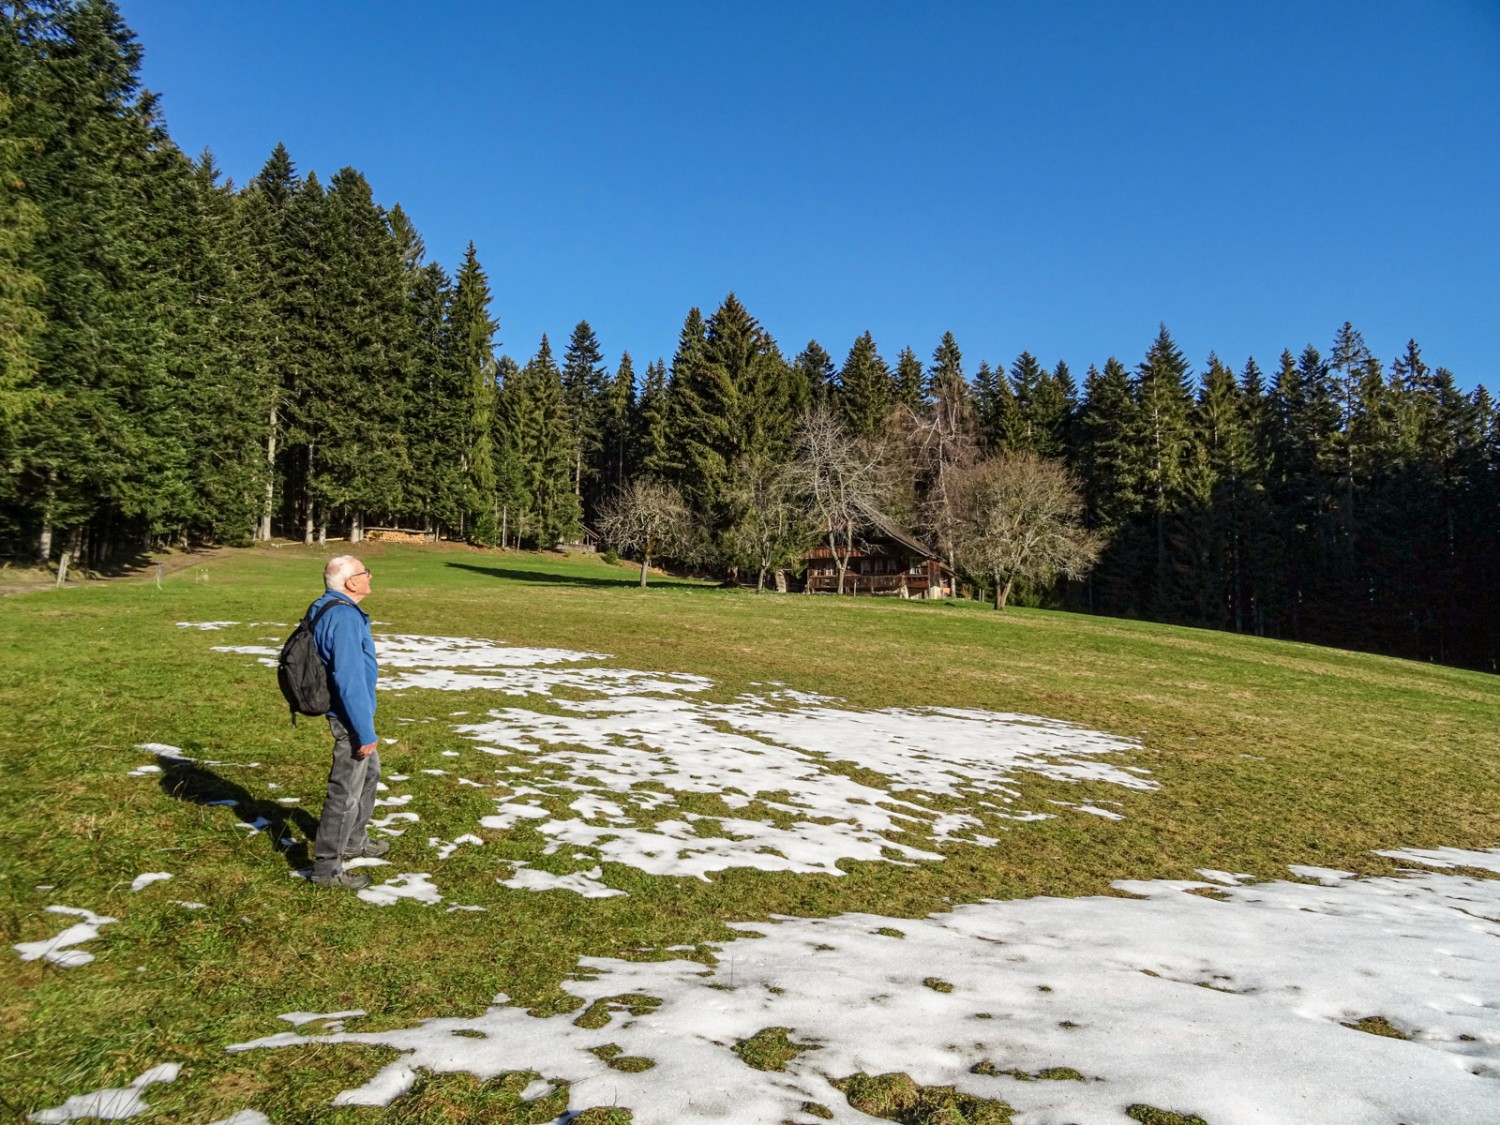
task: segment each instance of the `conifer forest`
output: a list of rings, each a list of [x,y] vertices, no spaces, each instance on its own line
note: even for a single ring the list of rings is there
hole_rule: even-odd
[[[1082,373],[1027,352],[975,361],[949,333],[935,341],[828,340],[781,344],[732,293],[687,311],[672,356],[620,358],[615,365],[586,320],[536,340],[496,345],[503,319],[473,245],[453,271],[427,259],[415,216],[381,202],[355,167],[319,176],[278,145],[248,184],[226,183],[207,152],[193,159],[177,149],[139,77],[140,47],[109,0],[8,0],[0,6],[0,544],[11,564],[111,567],[159,546],[363,537],[367,528],[401,528],[484,546],[549,547],[593,527],[629,483],[649,480],[675,489],[698,530],[668,561],[696,573],[754,584],[770,568],[792,571],[813,527],[795,514],[768,531],[767,520],[796,489],[799,440],[809,416],[832,417],[881,470],[872,478],[879,509],[951,559],[962,558],[945,504],[945,473],[1007,454],[1028,454],[1066,466],[1102,551],[1087,578],[1031,583],[1015,595],[1027,603],[1354,648],[1494,670],[1500,645],[1500,418],[1485,387],[1469,392],[1413,339],[1397,356],[1374,356],[1353,324],[1330,325],[1330,339],[1243,362],[1184,356],[1165,325],[1131,357],[1104,356]],[[959,567],[960,582],[981,595],[986,580]]]

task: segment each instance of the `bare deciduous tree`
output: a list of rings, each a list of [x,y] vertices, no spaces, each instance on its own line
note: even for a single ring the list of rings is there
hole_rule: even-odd
[[[921,413],[902,406],[892,419],[892,428],[901,435],[913,480],[919,526],[933,537],[952,568],[957,566],[955,547],[958,518],[954,493],[954,478],[974,463],[979,451],[978,428],[972,400],[964,384],[949,379],[934,388],[934,401]]]
[[[807,415],[798,434],[798,463],[808,519],[823,532],[837,571],[837,592],[843,595],[846,572],[867,509],[878,508],[881,493],[884,460],[880,442],[852,435],[832,409],[823,403]]]
[[[736,553],[757,570],[756,593],[764,590],[768,574],[783,569],[794,560],[809,537],[799,466],[762,455],[750,455],[740,460],[734,468],[730,490],[735,505],[744,513],[734,526],[730,538]]]
[[[616,549],[639,552],[641,556],[640,586],[645,589],[651,558],[661,553],[682,549],[689,542],[693,525],[693,516],[675,487],[650,478],[627,482],[601,507],[597,523],[602,538]]]
[[[1006,454],[950,474],[955,507],[955,544],[958,563],[972,575],[989,579],[994,585],[994,609],[1003,610],[1017,579],[1049,582],[1060,574],[1077,579],[1091,570],[1104,546],[1101,538],[1082,526],[1083,503],[1078,484],[1062,464],[1028,453]]]

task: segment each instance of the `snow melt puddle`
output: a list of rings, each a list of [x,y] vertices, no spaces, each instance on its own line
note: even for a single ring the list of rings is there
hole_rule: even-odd
[[[593,898],[619,894],[602,883],[602,862],[621,863],[655,875],[703,878],[730,868],[842,875],[841,861],[936,861],[945,842],[992,846],[1009,826],[1059,814],[1016,808],[1015,776],[1027,772],[1058,781],[1104,783],[1140,791],[1156,788],[1143,769],[1102,761],[1108,754],[1139,749],[1137,742],[1034,716],[941,708],[857,712],[840,708],[837,701],[774,684],[724,705],[700,697],[714,683],[706,677],[595,666],[609,657],[598,653],[512,647],[481,639],[381,634],[376,640],[382,666],[381,690],[478,690],[545,700],[552,714],[515,706],[490,710],[482,722],[455,722],[453,728],[491,755],[525,763],[494,770],[510,783],[477,827],[506,832],[524,824],[545,837],[544,855],[568,851],[573,861],[549,860],[546,871],[515,861],[503,885],[537,891],[564,890]],[[427,875],[407,874],[399,885],[362,891],[367,901],[441,901]],[[1054,801],[1050,804],[1106,820],[1122,818],[1096,801]],[[277,649],[225,644],[214,651],[253,655],[274,667]],[[418,821],[408,812],[378,819],[374,826],[394,836],[397,817]],[[411,804],[408,794],[376,801],[387,809]],[[447,777],[437,768],[419,768],[421,777]],[[435,844],[444,860],[453,848]]]
[[[974,904],[916,921],[859,914],[739,925],[747,937],[713,945],[718,964],[585,958],[565,988],[610,1020],[604,1027],[578,1027],[580,1012],[537,1019],[500,997],[477,1019],[437,1018],[403,1030],[306,1036],[288,1032],[229,1047],[232,1052],[324,1042],[387,1046],[403,1053],[370,1081],[336,1096],[336,1105],[386,1105],[411,1088],[420,1071],[468,1072],[482,1078],[524,1069],[570,1084],[570,1109],[615,1104],[631,1108],[637,1123],[810,1120],[800,1106],[818,1102],[839,1122],[869,1121],[828,1084],[831,1077],[904,1071],[921,1085],[948,1085],[1014,1106],[1017,1122],[1118,1121],[1137,1103],[1199,1115],[1217,1125],[1304,1121],[1326,1123],[1492,1121],[1500,1093],[1500,882],[1429,872],[1405,878],[1336,878],[1327,885],[1279,882],[1240,886],[1183,881],[1119,882],[1115,887],[1139,898],[1034,899]],[[773,1026],[808,1048],[778,1073],[750,1069],[733,1051],[735,1044]],[[608,1047],[656,1065],[640,1074],[611,1069],[595,1051]],[[1495,868],[1500,853],[1460,853],[1462,866]],[[1407,1041],[1358,1029],[1378,1016]],[[1034,1080],[1052,1068],[1070,1068],[1076,1079]]]

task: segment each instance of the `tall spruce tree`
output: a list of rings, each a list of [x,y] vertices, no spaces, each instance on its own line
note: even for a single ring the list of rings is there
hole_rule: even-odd
[[[600,401],[600,423],[601,444],[593,475],[597,483],[597,496],[604,498],[611,496],[626,484],[634,475],[635,451],[635,434],[633,426],[636,406],[635,397],[635,375],[631,355],[625,351],[615,373],[605,389]]]
[[[635,430],[638,442],[638,468],[641,475],[661,480],[672,478],[679,464],[674,444],[674,428],[666,365],[659,359],[647,367],[644,385],[635,410]]]
[[[904,347],[898,355],[893,382],[894,395],[898,405],[905,407],[909,413],[916,414],[922,409],[924,402],[924,372],[920,359],[910,347]]]
[[[1188,363],[1163,324],[1137,371],[1135,382],[1137,434],[1143,465],[1142,481],[1146,502],[1154,526],[1155,550],[1153,581],[1153,610],[1161,619],[1180,620],[1186,616],[1183,594],[1174,578],[1181,574],[1170,552],[1171,538],[1169,525],[1177,496],[1184,484],[1192,395]]]
[[[684,494],[719,543],[744,514],[729,486],[734,467],[741,458],[754,455],[778,456],[789,450],[796,415],[789,402],[790,371],[771,337],[731,293],[706,324],[700,352],[680,364],[673,390],[678,407],[679,439],[684,465]]]
[[[831,356],[816,340],[810,340],[794,361],[794,367],[801,375],[814,402],[824,402],[832,398],[837,388],[837,372]]]
[[[545,549],[577,535],[583,514],[573,486],[574,432],[560,370],[544,333],[537,354],[505,384],[502,400],[506,430],[523,482],[522,510],[518,515],[518,533]]]
[[[1080,446],[1079,467],[1083,481],[1087,522],[1108,544],[1106,552],[1086,586],[1089,610],[1117,613],[1138,613],[1144,610],[1138,579],[1144,567],[1138,558],[1140,537],[1132,533],[1145,505],[1144,482],[1136,444],[1138,405],[1133,393],[1129,372],[1120,361],[1111,356],[1102,372],[1092,366],[1085,380],[1080,416]]]
[[[493,414],[496,402],[495,334],[500,326],[488,313],[492,298],[486,276],[470,241],[456,279],[445,336],[447,359],[455,373],[455,384],[463,404],[457,415],[460,427],[456,451],[464,480],[464,508],[468,515],[467,529],[474,542],[487,545],[496,543],[499,533],[496,499],[496,473],[493,437]]]
[[[866,330],[852,345],[838,376],[838,401],[841,414],[848,428],[859,437],[873,437],[882,431],[892,405],[891,378],[888,367],[878,352],[871,333]]]
[[[348,520],[351,541],[359,542],[368,518],[401,510],[409,467],[404,430],[413,346],[405,304],[406,288],[401,252],[363,174],[347,166],[332,177],[321,214],[326,266],[320,302],[327,328],[337,343],[327,356],[319,391],[322,397],[320,473],[312,491],[328,512]]]
[[[573,488],[584,510],[590,510],[598,503],[597,469],[603,443],[603,398],[608,379],[601,348],[594,330],[585,319],[575,326],[566,349],[562,375],[573,430],[572,441],[574,453]]]
[[[37,139],[25,135],[15,99],[0,89],[0,465],[6,466],[5,481],[13,482],[16,470],[15,428],[23,415],[36,405],[38,398],[36,383],[39,336],[46,322],[38,307],[42,293],[42,281],[27,265],[41,226],[41,212],[25,183],[23,167]],[[19,67],[18,46],[9,34],[0,35],[0,69]],[[0,492],[0,503],[13,504],[17,497]]]
[[[8,150],[13,169],[37,209],[14,208],[29,226],[28,270],[39,284],[29,305],[43,317],[45,329],[26,342],[22,363],[35,362],[35,388],[42,408],[28,412],[11,436],[19,522],[34,536],[35,555],[44,562],[53,552],[55,531],[68,529],[70,553],[76,557],[88,524],[94,520],[101,534],[97,559],[120,534],[162,531],[162,512],[150,487],[154,478],[166,493],[181,495],[180,451],[155,427],[175,424],[166,408],[157,323],[148,291],[155,279],[144,271],[153,249],[146,245],[151,147],[162,140],[151,98],[139,88],[140,48],[112,2],[97,0],[89,5],[15,2],[0,12],[0,56],[7,65],[8,137],[25,142]]]

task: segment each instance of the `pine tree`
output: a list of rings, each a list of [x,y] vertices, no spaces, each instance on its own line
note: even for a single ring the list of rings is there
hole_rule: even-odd
[[[679,466],[676,451],[672,443],[674,430],[666,367],[663,360],[648,365],[643,389],[636,408],[635,430],[639,440],[638,462],[639,472],[644,476],[662,480],[671,479]]]
[[[927,374],[926,393],[928,398],[937,398],[946,393],[951,397],[960,385],[968,392],[962,366],[962,356],[952,332],[945,332],[935,351]]]
[[[493,417],[496,395],[494,337],[499,327],[488,311],[492,300],[487,278],[470,241],[457,276],[445,331],[446,357],[455,374],[455,387],[460,396],[459,429],[456,452],[464,479],[464,503],[471,539],[488,546],[496,542],[500,531],[496,517],[496,475],[493,439]]]
[[[313,493],[329,511],[341,513],[350,521],[350,541],[359,542],[369,514],[394,512],[403,508],[405,483],[410,474],[403,423],[407,413],[406,394],[410,386],[411,338],[399,330],[408,326],[401,252],[363,174],[347,166],[332,177],[321,214],[326,269],[319,301],[327,329],[337,344],[330,349],[317,390],[326,406],[321,412],[321,472],[314,482]]]
[[[679,341],[670,366],[664,401],[667,408],[667,437],[664,466],[668,473],[669,482],[677,484],[686,498],[689,492],[685,475],[688,471],[684,450],[687,424],[681,390],[684,386],[701,382],[704,377],[701,372],[707,328],[701,311],[695,306],[689,310],[679,334]]]
[[[920,412],[924,404],[924,373],[920,360],[910,347],[905,347],[899,352],[894,378],[894,393],[897,403],[907,409],[913,415]]]
[[[1189,432],[1188,421],[1192,400],[1188,363],[1163,324],[1157,337],[1137,371],[1134,388],[1137,405],[1137,438],[1143,459],[1142,483],[1147,506],[1154,524],[1156,555],[1154,566],[1153,607],[1159,619],[1174,620],[1184,617],[1182,593],[1174,587],[1173,576],[1178,572],[1169,553],[1169,523],[1177,496],[1184,484]]]
[[[1010,402],[1013,398],[1009,384],[1003,371],[995,372],[987,361],[982,361],[977,369],[972,385],[975,410],[981,448],[987,454],[995,453],[1005,448],[1004,420],[1010,408]]]
[[[276,511],[276,487],[291,462],[288,437],[291,404],[298,398],[308,352],[312,316],[307,274],[298,256],[300,241],[293,232],[294,202],[303,185],[284,145],[278,144],[261,170],[237,199],[238,241],[244,246],[247,259],[243,282],[248,334],[243,360],[255,380],[267,387],[265,430],[265,489],[255,539],[271,539]]]
[[[449,308],[454,296],[452,279],[438,262],[422,264],[422,253],[409,244],[405,268],[413,344],[411,407],[406,428],[412,473],[407,490],[407,506],[426,532],[440,539],[444,528],[458,529],[468,516],[464,463],[452,452],[463,447],[465,391],[447,353]],[[393,231],[400,234],[393,209]]]
[[[1014,395],[1010,408],[1000,419],[1004,446],[1011,451],[1040,453],[1047,439],[1039,427],[1045,406],[1043,389],[1051,377],[1029,351],[1023,351],[1011,365],[1010,380]]]
[[[789,401],[790,369],[780,355],[773,340],[731,292],[706,325],[701,350],[679,362],[673,391],[678,407],[678,435],[684,466],[684,495],[712,533],[722,540],[742,515],[728,486],[735,465],[743,457],[762,454],[775,460],[789,449],[796,416]]]
[[[36,374],[39,339],[45,320],[38,307],[42,293],[42,280],[26,266],[41,228],[41,211],[27,190],[23,167],[37,140],[23,135],[15,100],[0,89],[0,464],[11,465],[14,454],[12,428],[37,402]],[[20,65],[9,57],[15,46],[7,36],[0,37],[0,68]],[[8,468],[7,480],[15,469]]]
[[[157,325],[147,290],[155,280],[142,269],[152,255],[145,238],[152,147],[163,140],[150,98],[138,89],[139,47],[111,1],[84,4],[13,3],[0,13],[0,60],[6,64],[7,138],[26,141],[7,156],[36,211],[14,206],[30,239],[27,268],[40,284],[30,304],[46,324],[21,350],[22,372],[33,359],[39,409],[27,413],[12,434],[12,461],[20,521],[34,536],[39,560],[51,556],[55,530],[70,529],[69,554],[77,556],[88,523],[97,515],[121,531],[151,534],[164,524],[149,483],[156,477],[164,495],[182,498],[181,449],[171,447],[152,426],[172,427],[177,419],[161,412],[165,388]],[[105,537],[92,554],[99,560],[111,544]]]
[[[634,424],[635,408],[635,377],[631,355],[625,352],[601,399],[601,447],[594,473],[600,496],[608,497],[620,489],[634,476],[635,440]]]
[[[1079,464],[1084,490],[1087,523],[1111,545],[1088,585],[1090,610],[1119,613],[1142,612],[1146,598],[1139,589],[1140,574],[1150,566],[1138,560],[1140,538],[1133,531],[1145,508],[1143,471],[1136,444],[1139,408],[1132,391],[1130,376],[1123,364],[1111,356],[1102,372],[1091,367],[1085,380],[1079,427],[1081,436]]]
[[[1232,371],[1212,353],[1191,417],[1193,446],[1186,494],[1192,509],[1187,523],[1194,535],[1197,604],[1191,616],[1194,623],[1243,631],[1249,618],[1246,539],[1250,500],[1256,481],[1255,440],[1242,389]]]
[[[1339,455],[1339,410],[1327,366],[1316,348],[1309,344],[1298,357],[1284,351],[1272,386],[1272,449],[1271,500],[1280,520],[1278,530],[1284,546],[1279,621],[1273,631],[1298,639],[1318,639],[1322,634],[1321,610],[1330,603],[1333,545],[1336,540],[1334,514]]]
[[[853,433],[862,437],[872,437],[882,431],[892,404],[890,371],[877,350],[872,335],[866,330],[853,344],[839,373],[837,399],[843,419]]]
[[[522,510],[519,514],[518,533],[545,549],[579,534],[582,511],[572,486],[574,460],[573,427],[561,375],[545,333],[535,356],[516,375],[506,381],[502,402],[505,415],[505,428],[523,483]]]
[[[816,340],[811,340],[794,361],[794,367],[800,373],[809,391],[810,398],[814,403],[827,401],[832,398],[837,388],[837,372],[831,356]]]
[[[595,471],[603,443],[602,401],[607,381],[607,371],[597,336],[587,321],[580,321],[573,331],[566,351],[562,375],[573,430],[572,441],[574,452],[573,489],[585,511],[594,507],[598,499]]]
[[[524,530],[527,512],[531,510],[527,488],[527,473],[510,428],[511,421],[507,405],[525,384],[520,365],[509,355],[501,355],[496,362],[496,384],[495,407],[491,430],[495,462],[495,502],[499,511],[499,546],[504,547],[511,544],[519,546]]]
[[[176,330],[167,345],[176,358],[179,415],[184,421],[178,438],[187,452],[186,473],[193,494],[189,520],[194,537],[235,544],[250,541],[258,527],[272,470],[264,452],[269,435],[269,415],[278,387],[265,365],[254,362],[261,326],[250,293],[250,251],[239,216],[240,204],[230,184],[221,184],[211,153],[205,152],[194,167],[183,162],[173,177],[178,187],[171,197],[177,232],[163,243],[171,249],[169,267],[178,280],[181,305],[170,320]],[[172,159],[163,148],[159,158]]]

